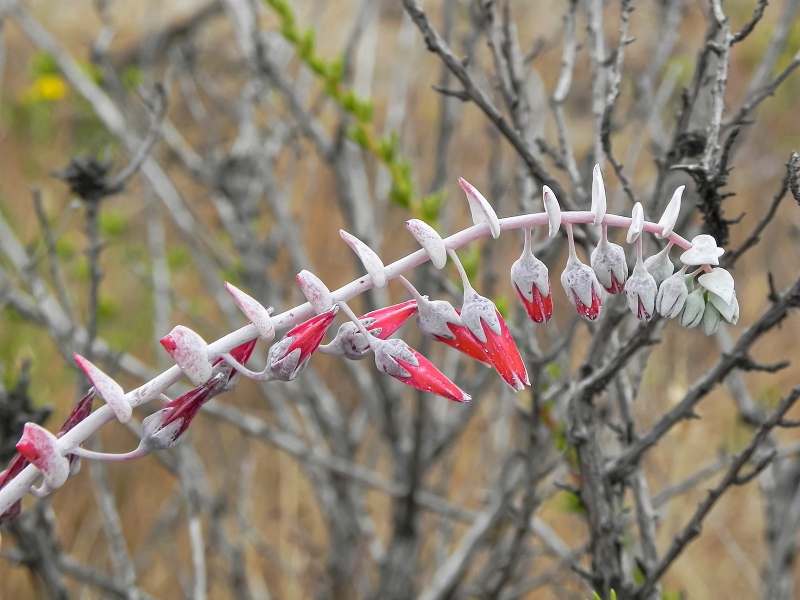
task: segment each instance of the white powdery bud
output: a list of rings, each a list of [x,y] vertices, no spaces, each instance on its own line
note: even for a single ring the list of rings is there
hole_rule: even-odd
[[[468,288],[464,294],[464,301],[462,306],[461,317],[463,323],[477,339],[484,343],[487,343],[487,335],[483,328],[482,322],[486,324],[492,332],[499,336],[502,332],[501,326],[497,314],[497,309],[493,302],[487,298],[480,295],[474,289]]]
[[[729,323],[734,325],[738,322],[739,312],[739,308],[738,301],[734,292],[730,302],[725,302],[723,298],[712,292],[708,292],[708,300],[719,312],[723,319]]]
[[[522,255],[512,265],[510,274],[512,282],[520,291],[528,301],[533,302],[532,286],[535,285],[542,297],[546,297],[550,295],[550,289],[549,274],[547,266],[530,252],[523,250]]]
[[[568,260],[566,267],[561,276],[561,282],[569,300],[582,316],[587,319],[593,321],[597,319],[600,313],[602,306],[600,299],[601,287],[593,270],[572,255]]]
[[[419,362],[415,355],[403,340],[395,338],[376,343],[375,354],[375,360],[377,368],[382,372],[386,373],[395,377],[406,378],[410,377],[411,373],[400,364],[398,363],[398,359],[404,363],[414,367],[419,366]]]
[[[656,302],[656,310],[663,316],[669,318],[674,318],[680,315],[689,293],[684,280],[686,266],[682,270],[668,278],[659,286]]]
[[[624,285],[628,277],[628,268],[624,248],[605,239],[601,239],[597,246],[592,252],[590,259],[590,264],[596,275],[599,282],[609,293],[616,294],[624,289]]]
[[[637,261],[633,273],[626,283],[625,289],[630,310],[642,321],[649,321],[653,316],[655,309],[655,300],[658,287],[654,278],[647,270],[641,261]]]
[[[658,253],[648,258],[644,261],[644,265],[647,270],[653,277],[659,286],[669,277],[674,273],[674,266],[672,262],[669,258],[669,254],[667,246]]]
[[[423,333],[448,339],[453,339],[455,336],[448,326],[448,323],[458,327],[463,327],[464,325],[457,311],[449,302],[440,300],[429,300],[426,295],[417,299],[418,307],[417,324],[419,328]]]
[[[142,434],[139,449],[143,450],[145,449],[149,452],[168,449],[176,445],[180,436],[178,434],[183,423],[181,419],[176,420],[163,427],[163,424],[169,414],[168,410],[161,409],[142,420]]]
[[[704,333],[709,336],[714,334],[718,330],[722,316],[712,302],[707,302],[702,319],[701,328]]]
[[[704,298],[702,289],[696,289],[688,295],[682,312],[680,318],[680,325],[687,328],[694,328],[702,321],[706,305]]]
[[[328,345],[323,348],[326,352],[340,355],[350,360],[360,360],[366,356],[370,349],[369,340],[361,333],[356,325],[351,320],[341,325],[335,337]],[[361,319],[364,326],[368,327],[374,319]]]

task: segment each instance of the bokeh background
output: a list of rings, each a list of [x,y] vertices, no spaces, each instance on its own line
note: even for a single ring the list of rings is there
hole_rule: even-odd
[[[252,273],[263,268],[264,287],[287,308],[304,300],[293,281],[295,264],[272,200],[278,195],[312,268],[332,290],[361,274],[337,232],[353,225],[336,194],[341,179],[297,126],[281,93],[257,87],[249,107],[242,93],[252,78],[225,6],[191,0],[93,3],[31,0],[23,6],[118,104],[135,132],[148,128],[140,93],[166,78],[170,81],[166,122],[173,139],[157,141],[152,151],[194,217],[196,241],[208,251],[217,277],[251,290]],[[268,397],[271,389],[244,381],[218,401],[257,418],[268,428],[261,436],[246,435],[219,415],[200,415],[184,442],[202,463],[201,523],[205,536],[209,599],[242,597],[233,579],[243,576],[250,597],[294,599],[324,596],[330,537],[306,460],[276,446],[274,438],[283,428]],[[451,98],[454,129],[444,173],[436,159],[441,133],[442,97],[431,87],[441,83],[442,67],[395,1],[304,0],[291,3],[300,25],[314,27],[318,54],[334,60],[355,43],[347,76],[360,97],[372,99],[375,133],[398,132],[397,152],[407,158],[416,197],[441,188],[440,226],[447,234],[467,225],[470,217],[456,178],[462,175],[484,192],[502,218],[523,211],[516,154],[474,105]],[[52,172],[64,168],[73,156],[91,153],[123,167],[130,155],[63,75],[51,56],[29,38],[11,14],[3,22],[0,105],[0,211],[22,243],[40,260],[37,268],[49,284],[40,226],[34,212],[30,186],[40,187],[45,209],[56,230],[59,263],[75,319],[85,323],[89,274],[81,204]],[[190,326],[210,341],[232,330],[194,259],[192,247],[148,182],[136,175],[123,192],[104,201],[99,222],[104,243],[98,333],[114,352],[128,353],[154,372],[171,364],[156,340],[177,323]],[[152,458],[109,466],[105,472],[140,589],[157,598],[192,597],[193,566],[187,526],[192,500],[165,462]],[[613,148],[643,197],[655,184],[658,128],[672,129],[682,88],[690,83],[707,30],[707,3],[686,1],[673,52],[656,75],[657,123],[642,120],[634,82],[649,66],[665,12],[660,2],[635,3],[618,108]],[[664,577],[664,591],[694,598],[761,598],[761,570],[766,558],[764,497],[759,480],[728,492],[710,516],[702,533]],[[756,111],[757,122],[743,131],[733,162],[725,213],[742,221],[731,228],[730,248],[744,240],[781,185],[789,152],[800,148],[800,78],[795,72]],[[480,510],[503,457],[519,442],[519,418],[514,398],[493,381],[483,387],[469,424],[425,477],[423,487],[469,511]],[[728,387],[718,386],[697,408],[698,417],[678,425],[644,460],[653,495],[749,442],[753,429],[741,419]],[[50,430],[57,428],[76,400],[77,373],[47,332],[5,303],[0,320],[0,354],[6,387],[12,388],[23,360],[30,359],[30,395],[36,405],[51,405]],[[681,398],[689,385],[716,361],[721,351],[719,339],[669,323],[649,357],[635,406],[638,428],[644,431]],[[727,330],[734,340],[768,304],[768,273],[780,291],[800,270],[798,235],[800,208],[788,197],[758,245],[739,261],[734,272],[741,311],[740,324]],[[556,131],[548,104],[560,71],[564,2],[510,2],[522,51],[532,51],[526,77],[536,134],[556,146]],[[270,243],[263,266],[250,265],[224,221],[220,190],[236,195],[258,164],[234,164],[238,144],[244,144],[241,114],[252,108],[256,125],[271,135],[282,127],[289,129],[272,162],[276,190],[267,189],[245,207],[252,230]],[[93,477],[85,463],[82,472],[51,497],[62,552],[100,572],[114,573]],[[507,272],[522,246],[517,235],[507,235],[464,253],[481,292],[497,301],[520,332],[536,337],[545,351],[566,332],[574,312],[560,286],[553,284],[556,328],[546,335],[524,325]],[[591,78],[585,10],[578,8],[576,73],[565,107],[570,141],[583,177],[591,172],[593,135]],[[282,72],[331,137],[341,125],[341,111],[323,95],[317,78],[280,41],[276,14],[262,5],[257,26],[268,35]],[[387,172],[364,152],[367,197],[374,210],[380,254],[387,263],[416,248],[402,226],[412,211],[387,198]],[[728,115],[740,105],[785,7],[775,1],[749,38],[732,51],[725,102]],[[385,544],[392,535],[393,495],[375,487],[357,486],[369,520],[357,542],[364,561],[357,590],[375,589],[380,570],[370,560],[369,539]],[[417,575],[421,590],[469,525],[423,509],[418,516],[423,538]],[[571,494],[550,486],[537,513],[569,547],[585,543],[588,529]],[[452,46],[473,48],[479,83],[498,100],[486,38],[475,34],[469,1],[453,1]],[[4,532],[0,563],[0,597],[14,599],[48,597],[33,570],[13,563],[14,538]],[[358,415],[364,400],[340,360],[316,355],[312,366],[346,416]],[[710,483],[705,481],[658,507],[658,541],[662,550],[688,519]],[[352,460],[392,480],[393,463],[380,429],[368,421]],[[775,374],[744,374],[751,397],[768,408],[800,380],[797,364]],[[795,315],[752,352],[763,364],[796,358],[798,323]],[[588,347],[590,331],[580,324],[568,353],[552,364],[545,385],[568,384]],[[161,239],[169,287],[168,313],[159,317],[153,287],[154,245]],[[135,436],[115,423],[98,436],[105,451],[122,453],[136,445]],[[586,597],[568,572],[558,586],[529,591],[527,598]],[[629,214],[631,205],[610,168],[605,168],[610,212]],[[795,18],[774,72],[786,67],[800,47],[800,22]],[[755,2],[736,0],[723,5],[735,31],[751,17]],[[117,597],[68,575],[63,579],[73,598]],[[614,1],[603,10],[606,44],[618,46],[619,8]],[[299,382],[283,400],[302,424],[310,405],[292,399],[311,392]],[[696,194],[690,178],[676,172],[667,188],[687,183],[683,211],[691,211]],[[445,2],[428,0],[424,7],[441,29]],[[442,417],[460,409],[431,397],[429,411]],[[555,280],[566,257],[563,247],[547,261]],[[326,435],[310,428],[295,434],[312,447]],[[186,154],[197,154],[208,180],[186,167]],[[122,370],[115,371],[126,390],[143,382]],[[800,441],[794,429],[778,433],[782,445]],[[408,324],[403,339],[419,346],[420,334]],[[700,219],[687,219],[685,238],[700,230]],[[391,284],[386,297],[404,301],[403,289]],[[452,357],[436,350],[430,355],[439,366]],[[544,569],[553,559],[544,556],[532,569]],[[401,410],[410,414],[414,404],[406,395]]]

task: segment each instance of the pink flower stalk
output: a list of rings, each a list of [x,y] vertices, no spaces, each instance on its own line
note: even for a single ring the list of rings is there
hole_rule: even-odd
[[[450,400],[462,403],[470,401],[471,397],[450,380],[427,359],[400,339],[392,339],[383,341],[373,340],[373,347],[377,368],[405,384],[420,390],[432,393]]]
[[[270,378],[286,381],[294,379],[306,366],[313,352],[317,350],[328,328],[334,319],[339,307],[333,306],[331,309],[297,326],[288,332],[281,341],[271,347],[269,351],[266,371]]]

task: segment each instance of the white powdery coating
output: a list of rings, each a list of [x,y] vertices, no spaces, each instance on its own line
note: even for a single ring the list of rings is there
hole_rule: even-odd
[[[658,253],[648,258],[644,261],[644,265],[647,270],[653,277],[659,286],[674,273],[674,266],[668,255],[667,246]]]
[[[177,419],[165,427],[162,427],[163,423],[170,412],[163,409],[147,417],[142,422],[142,439],[139,446],[151,451],[169,449],[177,443],[178,439],[178,432],[183,422],[182,418]]]
[[[686,186],[682,185],[677,188],[658,223],[661,230],[660,234],[656,232],[656,237],[661,238],[666,238],[671,234],[680,212],[682,195],[685,187]]]
[[[597,246],[592,252],[590,259],[590,263],[600,283],[606,288],[610,288],[612,284],[612,275],[620,283],[624,284],[628,276],[628,269],[624,249],[618,245],[601,239]]]
[[[443,240],[436,230],[425,222],[418,219],[411,219],[405,223],[406,227],[425,251],[428,255],[435,268],[441,269],[445,266],[447,259],[447,254],[446,247]]]
[[[718,259],[724,253],[723,249],[718,247],[715,238],[707,234],[701,234],[692,239],[692,248],[686,251],[681,255],[680,259],[685,265],[694,266],[708,265],[717,266],[719,263]]]
[[[733,278],[727,270],[719,267],[712,269],[711,273],[703,273],[698,279],[699,283],[710,292],[714,293],[722,299],[725,304],[730,304],[734,296],[734,282]]]
[[[37,424],[29,422],[25,424],[23,434],[19,445],[29,445],[34,454],[25,456],[29,461],[41,471],[46,484],[52,489],[56,489],[62,486],[69,476],[70,467],[68,459],[61,454],[56,436]]]
[[[285,355],[288,349],[294,341],[294,337],[286,337],[272,346],[268,352],[267,365],[268,372],[272,378],[284,381],[289,381],[295,378],[309,360],[310,355],[305,358],[301,365],[300,358],[302,353],[300,348],[296,348],[287,355]]]
[[[711,302],[708,302],[705,308],[701,324],[701,328],[704,333],[709,336],[714,334],[718,330],[721,320],[721,314]]]
[[[548,233],[550,239],[556,236],[560,228],[562,218],[561,209],[557,199],[553,191],[547,186],[547,185],[543,185],[543,199],[544,209],[548,217],[549,225]]]
[[[638,262],[631,276],[626,283],[625,289],[630,310],[636,315],[638,315],[640,302],[646,314],[647,320],[651,318],[655,310],[655,300],[658,287],[654,278],[647,270],[641,262]]]
[[[370,349],[370,343],[359,330],[355,323],[348,321],[341,325],[334,339],[324,347],[328,352],[332,352],[342,356],[350,360],[361,360],[367,355]],[[369,327],[375,320],[374,318],[365,318],[360,320],[365,327]],[[376,336],[380,334],[382,328],[376,328],[370,332]]]
[[[94,387],[96,391],[111,408],[117,418],[121,423],[125,423],[131,418],[132,412],[132,407],[129,401],[126,399],[124,391],[118,383],[98,368],[92,363],[79,355],[75,354],[74,359]]]
[[[424,333],[449,339],[456,338],[447,325],[449,323],[458,326],[464,326],[462,320],[455,309],[449,302],[440,300],[429,301],[425,296],[417,300],[418,305],[417,324],[420,330]]]
[[[569,301],[576,307],[575,295],[585,307],[590,307],[592,304],[592,289],[599,298],[601,294],[601,288],[596,276],[592,268],[586,265],[576,258],[571,257],[568,261],[565,269],[561,276],[561,282],[567,294]]]
[[[487,343],[487,337],[482,326],[482,322],[485,322],[488,326],[496,335],[500,335],[502,331],[496,307],[492,301],[487,298],[482,296],[470,288],[465,291],[463,304],[461,314],[461,319],[464,325],[483,343]]]
[[[315,275],[307,270],[302,270],[295,278],[305,296],[317,314],[321,314],[331,308],[333,301],[331,293],[327,286]]]
[[[680,317],[680,322],[681,326],[688,328],[696,327],[702,320],[706,305],[703,295],[702,289],[697,289],[688,295],[685,305]]]
[[[207,344],[199,334],[184,326],[178,325],[164,339],[168,341],[165,348],[175,362],[196,386],[205,383],[212,376],[212,366],[208,358]],[[175,348],[168,347],[170,340]]]
[[[607,204],[606,195],[603,178],[599,164],[596,164],[593,170],[592,195],[591,211],[594,215],[593,225],[598,226],[601,224],[606,212]]]
[[[473,186],[463,178],[459,178],[459,183],[466,194],[470,209],[473,222],[476,225],[483,223],[487,223],[493,238],[498,238],[500,234],[500,227],[499,220],[494,210],[482,194]]]
[[[535,285],[543,298],[547,297],[550,292],[549,275],[547,266],[529,251],[523,250],[522,254],[518,260],[514,262],[511,268],[510,275],[512,281],[527,300],[533,302],[532,286]]]
[[[375,252],[360,240],[354,236],[343,230],[340,230],[340,235],[345,242],[350,246],[357,255],[367,271],[375,287],[380,288],[384,287],[387,283],[387,279],[383,262]]]
[[[230,283],[225,282],[226,289],[232,297],[237,306],[248,319],[256,328],[261,338],[268,342],[275,338],[275,329],[271,317],[272,308],[267,309],[256,300]]]
[[[376,346],[374,351],[376,365],[379,370],[390,375],[397,377],[406,378],[411,377],[411,373],[397,362],[398,359],[405,363],[415,367],[420,364],[417,358],[405,342],[400,339],[394,338],[387,340],[381,340]]]
[[[656,308],[661,315],[668,318],[675,318],[680,314],[688,297],[689,293],[684,280],[684,273],[682,270],[668,278],[660,285],[657,296],[656,303]]]
[[[724,320],[734,325],[738,319],[738,301],[733,294],[730,302],[726,302],[723,298],[713,292],[709,292],[708,296],[708,300],[719,312]]]
[[[628,243],[632,243],[637,240],[643,231],[644,223],[644,215],[643,208],[640,202],[637,202],[632,209],[632,219],[626,238]]]

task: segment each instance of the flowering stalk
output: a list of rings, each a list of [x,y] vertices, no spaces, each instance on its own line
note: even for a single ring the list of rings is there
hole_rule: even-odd
[[[118,397],[114,387],[114,408],[107,403],[48,444],[63,456],[91,456],[78,448],[83,441],[110,421],[128,416],[126,406],[135,407],[151,400],[161,400],[170,387],[186,375],[219,393],[234,385],[233,370],[225,376],[218,375],[222,367],[234,369],[245,376],[266,379],[291,379],[300,372],[319,345],[339,306],[376,285],[382,285],[433,258],[436,267],[443,267],[442,248],[452,257],[464,281],[465,301],[460,314],[417,294],[420,327],[446,342],[458,327],[467,328],[484,352],[478,355],[494,366],[509,385],[518,390],[528,383],[523,363],[505,324],[492,303],[472,289],[454,251],[490,233],[495,238],[505,231],[548,225],[550,238],[556,235],[562,225],[566,228],[574,271],[575,261],[587,269],[588,289],[578,289],[576,280],[565,283],[571,301],[583,304],[588,319],[599,317],[602,291],[592,268],[577,261],[571,227],[580,224],[628,229],[629,242],[637,241],[637,268],[641,262],[641,234],[648,232],[668,241],[664,257],[674,245],[685,251],[680,258],[685,265],[701,267],[703,274],[696,289],[690,280],[680,322],[696,326],[702,319],[704,332],[714,331],[722,318],[734,324],[738,317],[738,302],[728,273],[716,267],[722,251],[711,236],[702,235],[689,242],[672,230],[680,208],[680,196],[677,192],[659,223],[645,221],[639,204],[631,217],[606,214],[602,178],[596,175],[597,184],[593,186],[593,211],[561,211],[552,189],[544,188],[545,211],[499,219],[489,203],[474,187],[462,181],[475,224],[442,240],[435,231],[410,222],[409,229],[423,243],[423,248],[385,266],[375,252],[349,234],[343,236],[365,264],[370,276],[361,277],[336,290],[314,295],[316,307],[310,301],[274,316],[256,301],[231,286],[227,287],[251,323],[209,344],[181,329],[165,338],[165,346],[179,363],[143,385]],[[447,379],[440,379],[422,358],[398,339],[378,340],[364,328],[361,332],[370,343],[380,369],[407,383],[463,402],[469,397]],[[36,482],[41,473],[33,464],[21,468],[19,459],[0,478],[0,516],[9,511]],[[275,331],[293,328],[282,340],[272,346],[267,367],[262,374],[247,370],[232,351],[257,339],[271,340]],[[651,277],[644,265],[637,275],[649,275],[647,290],[636,290],[629,277],[626,283],[635,297],[637,316],[650,318],[654,310],[648,297]],[[683,294],[672,284],[661,296],[659,309],[674,317]],[[167,407],[187,415],[178,428],[187,426],[204,396]],[[321,289],[322,283],[307,276],[302,279],[306,287]],[[699,305],[713,307],[707,320]],[[154,428],[157,432],[178,421],[165,422]],[[421,364],[423,373],[415,375],[407,365],[416,368]],[[316,316],[323,303],[332,307]],[[621,275],[608,286],[617,289]],[[541,303],[538,310],[547,312],[547,306]]]

